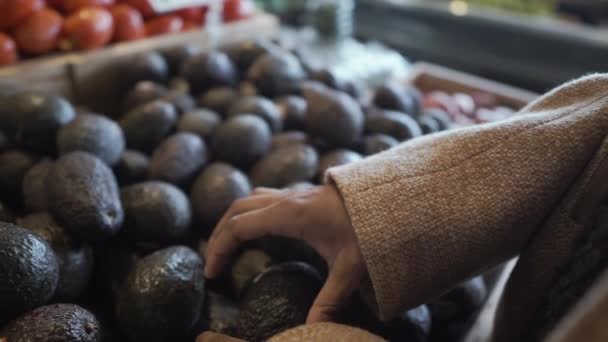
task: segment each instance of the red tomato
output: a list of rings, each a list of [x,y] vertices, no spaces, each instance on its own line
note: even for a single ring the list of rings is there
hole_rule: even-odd
[[[63,34],[64,38],[61,44],[63,49],[72,50],[88,50],[102,47],[109,43],[112,37],[114,28],[113,19],[111,14],[107,9],[92,7],[94,8],[85,8],[78,11],[66,18],[63,29]]]
[[[0,30],[12,28],[16,26],[34,12],[41,10],[44,6],[44,0],[0,0]]]
[[[46,2],[47,6],[52,8],[58,11],[62,11],[64,10],[63,3],[64,5],[64,0],[46,0]]]
[[[242,19],[250,16],[255,10],[255,5],[251,1],[243,0],[225,0],[223,7],[223,17],[226,22],[233,21]]]
[[[201,27],[202,25],[195,21],[189,20],[184,20],[184,23],[182,28],[182,32],[192,31],[197,29]]]
[[[114,5],[115,1],[113,0],[63,0],[63,10],[68,13],[72,13],[78,10],[89,7],[108,7]]]
[[[128,41],[140,39],[145,36],[145,29],[143,19],[140,13],[132,7],[126,4],[119,4],[111,8],[111,12],[114,20],[114,25],[115,27],[113,39],[116,41]]]
[[[18,58],[16,43],[14,41],[11,37],[3,33],[0,33],[0,66],[14,63]]]
[[[56,48],[59,41],[63,19],[59,13],[54,10],[46,8],[33,14],[15,28],[14,33],[14,37],[19,50],[28,54],[41,54],[52,51]]]
[[[122,2],[127,4],[137,9],[141,14],[144,18],[152,17],[156,14],[149,2],[149,0],[122,0]]]
[[[164,15],[152,19],[146,22],[145,26],[146,28],[146,36],[152,36],[180,32],[184,26],[184,22],[182,18],[178,16],[174,15]]]
[[[179,16],[186,21],[190,21],[195,22],[202,23],[204,16],[204,12],[203,7],[190,7],[192,8],[187,8],[176,11],[175,14]]]

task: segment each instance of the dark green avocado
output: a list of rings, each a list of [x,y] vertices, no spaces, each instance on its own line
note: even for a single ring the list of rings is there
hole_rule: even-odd
[[[230,57],[241,72],[245,73],[256,60],[261,56],[267,53],[279,50],[279,48],[267,39],[260,38],[251,41],[247,41],[233,46],[228,47],[227,52],[228,56]]]
[[[47,196],[50,211],[55,219],[72,233],[86,240],[96,241],[105,239],[117,233],[123,221],[123,211],[120,199],[119,190],[114,175],[105,163],[91,154],[84,152],[73,152],[59,158],[53,165],[48,173],[46,182],[48,191]]]
[[[190,331],[198,320],[202,311],[205,292],[205,282],[203,276],[203,262],[196,252],[184,246],[174,246],[153,253],[137,261],[119,292],[115,302],[116,317],[123,331],[135,341],[163,342],[170,341],[175,341],[188,336]]]
[[[172,131],[176,124],[178,119],[176,109],[171,103],[160,100],[156,100],[139,106],[128,112],[120,121],[120,125],[123,130],[128,148],[142,151],[147,153],[153,151],[156,146]]]
[[[33,232],[46,241],[52,248],[56,255],[59,266],[59,281],[53,299],[56,302],[67,302],[77,299],[83,292],[87,286],[93,271],[93,252],[91,247],[87,244],[76,239],[52,218],[48,213],[43,212],[26,216],[17,222],[20,226]]]
[[[138,106],[161,98],[169,91],[164,85],[160,84],[150,81],[139,81],[134,86],[127,94],[124,101],[124,108],[125,112],[129,111]]]
[[[267,122],[273,133],[281,132],[282,128],[282,122],[280,114],[273,102],[263,97],[257,96],[251,96],[249,97],[244,97],[234,102],[228,111],[228,118],[243,114],[252,114],[260,117]]]
[[[208,52],[197,54],[186,59],[181,67],[180,75],[190,83],[192,94],[199,95],[214,87],[227,86],[232,86],[236,84],[238,77],[237,69],[227,55],[217,50]]]
[[[259,186],[277,188],[282,188],[292,183],[300,181],[307,181],[313,178],[317,171],[319,161],[317,152],[311,146],[303,144],[291,145],[276,150],[260,161],[253,167],[250,173],[250,179],[255,187]]]
[[[306,74],[298,59],[290,53],[285,51],[274,51],[258,57],[248,70],[247,75],[247,80],[253,83],[260,93],[267,97],[274,98],[292,93],[298,89],[299,83],[306,79]]]
[[[431,330],[431,315],[427,305],[422,305],[402,313],[397,318],[385,323],[381,323],[380,335],[390,341],[401,341],[422,342],[426,342]]]
[[[450,128],[452,123],[452,121],[447,113],[441,110],[437,109],[430,109],[432,110],[425,111],[423,115],[423,116],[427,117],[427,116],[433,119],[437,122],[440,131],[446,130]]]
[[[46,95],[35,93],[21,93],[5,99],[3,102],[7,102],[0,105],[0,128],[9,139],[34,152],[51,153],[55,153],[55,137],[58,130],[63,126],[69,123],[76,115],[73,106],[63,97],[52,95]]]
[[[180,68],[184,61],[193,56],[200,53],[202,51],[199,47],[189,44],[182,44],[174,46],[164,49],[162,52],[163,55],[168,64],[169,68],[171,74],[175,74],[179,73]]]
[[[37,163],[27,171],[23,179],[22,186],[24,208],[26,212],[31,213],[45,211],[48,209],[46,194],[46,177],[52,165],[51,160],[42,160]]]
[[[23,179],[30,168],[35,164],[35,160],[26,152],[18,150],[9,150],[4,152],[0,152],[0,198],[2,198],[13,203],[19,202],[21,195],[21,190]]]
[[[460,284],[445,294],[430,303],[429,306],[434,322],[443,322],[458,319],[467,318],[481,308],[487,294],[487,289],[482,277],[475,277]]]
[[[344,93],[329,89],[324,87],[309,86],[304,88],[304,93],[308,106],[306,115],[308,131],[311,136],[319,137],[331,145],[338,147],[349,147],[359,140],[363,132],[364,126],[364,115],[358,103],[352,98]]]
[[[273,135],[272,139],[271,150],[276,150],[282,148],[286,146],[300,144],[305,144],[309,142],[309,139],[306,133],[299,131],[288,131]]]
[[[112,166],[117,163],[125,147],[125,138],[121,128],[116,122],[102,115],[90,114],[81,114],[65,126],[60,129],[57,136],[57,146],[59,155],[64,155],[71,152],[78,151],[88,152],[96,156],[109,165]]]
[[[205,109],[195,109],[182,115],[177,125],[177,130],[180,132],[189,132],[197,135],[202,139],[209,140],[213,132],[222,122],[221,117],[215,112]]]
[[[156,149],[152,155],[149,170],[149,179],[165,181],[180,186],[185,186],[191,182],[199,171],[207,161],[207,147],[203,140],[196,134],[180,132],[170,136],[163,141]]]
[[[0,223],[0,290],[0,308],[0,325],[27,311],[46,303],[52,298],[58,283],[59,275],[59,268],[56,256],[51,247],[41,238],[30,231],[18,226],[7,223]]]
[[[362,146],[361,147],[361,152],[367,156],[376,154],[393,147],[399,144],[398,140],[391,136],[384,134],[371,134],[364,137]]]
[[[434,133],[440,131],[440,125],[438,121],[434,118],[428,115],[422,115],[417,120],[420,127],[424,135],[425,134],[429,134]]]
[[[392,111],[383,111],[367,116],[365,123],[365,129],[368,134],[385,134],[391,136],[399,141],[405,141],[422,135],[422,131],[415,119],[403,113]]]
[[[192,215],[189,201],[185,194],[178,188],[168,183],[155,181],[149,181],[129,186],[121,190],[121,199],[125,214],[123,229],[128,236],[137,243],[152,244],[159,246],[165,246],[185,235],[190,225]]]
[[[303,263],[285,263],[270,267],[254,278],[244,291],[240,303],[240,312],[237,322],[236,333],[237,337],[252,342],[263,341],[276,334],[298,325],[304,324],[309,310],[322,284],[319,274],[311,267]]]
[[[191,189],[190,198],[194,213],[198,221],[208,225],[212,225],[218,222],[225,212],[233,202],[250,194],[251,190],[251,186],[246,175],[239,170],[229,164],[218,162],[210,165],[199,175]]]
[[[44,342],[48,341],[75,342],[102,342],[102,334],[101,327],[95,316],[87,310],[79,306],[72,304],[53,304],[37,308],[18,318],[0,331],[0,340],[4,339],[11,342]]]
[[[320,158],[319,163],[317,175],[319,182],[323,182],[323,177],[325,176],[325,172],[330,168],[336,166],[344,165],[358,161],[364,158],[356,152],[350,150],[342,149],[337,149],[326,153]]]
[[[234,89],[230,87],[217,87],[209,90],[202,95],[198,99],[198,104],[200,107],[214,111],[220,115],[220,116],[225,117],[231,105],[237,100],[239,96],[238,92]]]
[[[420,92],[414,88],[393,82],[388,82],[377,89],[372,100],[375,105],[383,109],[402,112],[415,118],[418,117],[421,111],[422,101]]]
[[[289,95],[277,99],[275,103],[279,111],[283,124],[285,130],[305,130],[306,126],[306,119],[307,103],[304,98],[296,95]]]
[[[174,105],[176,109],[178,114],[182,114],[188,112],[192,110],[196,107],[196,102],[194,98],[188,93],[181,90],[169,90],[164,96],[159,99],[169,102]]]
[[[147,178],[150,160],[146,155],[138,151],[132,150],[125,150],[122,154],[118,162],[113,169],[115,175],[120,186],[126,186],[143,181]]]
[[[270,149],[271,145],[271,132],[267,123],[262,119],[254,115],[239,115],[229,119],[220,125],[214,132],[212,136],[212,147],[213,153],[216,159],[230,163],[238,167],[246,169],[258,160],[266,155]]]
[[[169,67],[167,62],[161,53],[154,51],[141,53],[134,57],[125,64],[122,73],[127,85],[133,85],[140,81],[151,81],[161,83],[167,82],[169,78]]]

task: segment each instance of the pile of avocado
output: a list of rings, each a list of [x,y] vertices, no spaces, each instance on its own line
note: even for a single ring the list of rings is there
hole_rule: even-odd
[[[391,148],[402,141],[449,128],[445,113],[423,111],[420,92],[406,85],[387,84],[373,91],[356,82],[340,79],[327,70],[311,70],[293,53],[272,42],[261,39],[206,53],[188,45],[137,55],[127,64],[117,87],[127,87],[123,99],[114,99],[121,109],[115,114],[98,113],[82,104],[76,105],[61,97],[0,84],[0,340],[21,341],[192,341],[201,331],[212,330],[252,341],[262,341],[274,334],[302,323],[327,274],[327,266],[317,253],[301,241],[270,236],[246,244],[226,274],[213,282],[203,279],[205,239],[233,201],[249,195],[255,186],[302,188],[323,182],[323,174],[329,167],[350,163]],[[440,317],[437,327],[465,324],[478,308],[486,292],[483,282],[438,300],[434,305],[417,307],[389,323],[380,323],[363,304],[355,300],[341,322],[363,327],[392,340],[425,341],[431,333],[431,317]]]

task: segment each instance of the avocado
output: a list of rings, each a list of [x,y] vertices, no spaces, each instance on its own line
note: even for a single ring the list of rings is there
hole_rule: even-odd
[[[260,93],[256,87],[252,82],[246,81],[242,81],[238,86],[238,91],[240,95],[240,96],[245,97],[258,96]]]
[[[195,109],[188,112],[183,115],[178,122],[177,129],[180,132],[189,132],[197,135],[202,139],[209,140],[213,132],[222,122],[221,117],[216,113],[210,110],[204,109]]]
[[[162,180],[180,186],[185,186],[191,182],[199,171],[207,161],[207,148],[203,140],[198,136],[194,134],[181,132],[170,136],[163,141],[156,149],[151,158],[149,170],[149,179]]]
[[[0,340],[4,340],[12,342],[62,341],[63,342],[101,342],[101,327],[95,316],[87,310],[79,306],[72,304],[54,304],[40,307],[39,307],[19,317],[0,331]]]
[[[305,99],[300,96],[294,95],[288,95],[279,98],[274,102],[277,107],[281,118],[282,118],[283,124],[285,130],[306,130],[306,119],[307,103]]]
[[[248,70],[247,75],[247,80],[253,83],[262,95],[267,97],[274,98],[294,92],[298,87],[299,83],[306,78],[306,74],[299,61],[291,53],[284,51],[274,51],[258,57]]]
[[[230,163],[241,168],[247,168],[261,158],[267,154],[271,146],[271,132],[267,123],[262,119],[257,116],[251,115],[239,115],[229,119],[216,128],[212,136],[212,149],[216,159]]]
[[[260,117],[267,122],[273,133],[281,132],[282,128],[282,121],[278,110],[272,101],[262,97],[256,96],[252,96],[250,97],[243,97],[232,104],[228,111],[228,118],[243,114],[252,114]]]
[[[431,330],[431,315],[427,305],[421,305],[417,307],[402,313],[392,320],[381,324],[380,335],[390,341],[401,341],[426,342]]]
[[[10,210],[1,202],[0,203],[0,222],[9,223],[14,223],[14,216]]]
[[[440,125],[438,121],[434,118],[428,115],[422,115],[417,120],[423,134],[429,134],[434,133],[440,131]]]
[[[251,181],[255,187],[264,186],[262,187],[282,188],[292,183],[300,181],[309,181],[315,174],[318,167],[318,154],[311,146],[302,144],[290,145],[276,150],[260,161],[254,166],[250,174]]]
[[[120,186],[126,186],[143,181],[147,178],[150,160],[146,155],[140,152],[133,150],[125,150],[122,154],[117,164],[115,165],[113,170],[116,178]]]
[[[177,113],[175,108],[171,103],[160,100],[156,100],[139,106],[128,112],[120,121],[120,125],[123,130],[128,148],[142,151],[143,152],[151,152],[162,140],[167,135],[172,131],[177,121]]]
[[[21,191],[22,183],[25,176],[28,171],[35,163],[34,159],[27,153],[19,150],[9,150],[4,152],[0,152],[0,196],[6,200],[12,202],[19,202]]]
[[[232,88],[228,87],[217,87],[209,90],[202,95],[198,99],[198,105],[203,108],[211,110],[223,117],[225,117],[227,113],[229,108],[238,98],[238,92]]]
[[[199,175],[191,189],[190,198],[195,215],[199,221],[208,225],[215,225],[234,201],[247,196],[251,193],[251,186],[247,177],[239,170],[228,164],[218,162],[210,165]]]
[[[391,136],[399,141],[404,141],[421,136],[422,134],[422,130],[416,121],[410,116],[400,112],[390,111],[386,110],[381,112],[367,116],[365,123],[365,129],[368,134],[385,134]]]
[[[57,286],[59,277],[59,268],[56,256],[51,247],[40,237],[26,229],[9,223],[0,223],[0,250],[2,254],[0,261],[0,269],[2,273],[0,280],[0,308],[0,325],[14,318],[18,315],[48,302],[53,295]]]
[[[285,263],[270,267],[254,278],[244,291],[240,304],[240,310],[237,322],[236,333],[237,337],[251,342],[264,341],[270,337],[295,326],[304,324],[309,310],[322,284],[319,274],[311,267],[303,263]]]
[[[271,258],[273,262],[278,263],[291,262],[296,261],[305,263],[312,266],[323,275],[327,275],[327,263],[317,251],[304,241],[300,239],[277,236],[266,236],[256,240],[254,246],[264,251]]]
[[[304,88],[304,93],[308,106],[306,115],[308,131],[311,135],[321,138],[330,144],[337,147],[348,147],[355,143],[362,135],[364,126],[364,116],[358,103],[347,94],[326,88],[312,87],[309,86]]]
[[[153,253],[137,261],[119,292],[115,302],[116,317],[124,332],[136,341],[174,341],[189,335],[190,330],[198,320],[204,304],[205,284],[203,276],[203,262],[196,252],[184,246],[173,246]]]
[[[179,73],[180,68],[183,62],[189,58],[197,54],[201,53],[201,49],[196,46],[188,44],[181,44],[179,45],[172,46],[163,50],[162,53],[164,57],[167,62],[171,74],[175,74]]]
[[[441,131],[449,129],[450,129],[452,122],[449,115],[445,112],[441,110],[437,109],[432,109],[425,112],[424,112],[423,116],[427,116],[433,119],[438,123],[440,132]]]
[[[104,162],[89,153],[79,151],[70,153],[59,158],[49,170],[46,181],[47,189],[47,197],[50,211],[56,220],[72,233],[86,240],[96,241],[107,238],[117,233],[121,226],[124,216],[116,180],[112,172]]]
[[[180,75],[189,82],[193,94],[199,95],[215,87],[224,86],[232,86],[236,84],[238,77],[237,69],[227,55],[218,51],[209,51],[211,52],[201,53],[190,57],[185,60],[181,67]]]
[[[297,131],[289,131],[273,135],[271,145],[271,150],[275,150],[286,146],[298,144],[304,144],[308,143],[308,137],[305,132]]]
[[[347,81],[337,76],[335,72],[333,72],[327,69],[317,70],[312,72],[311,79],[317,81],[332,89],[348,93],[349,86]]]
[[[139,81],[134,86],[127,94],[124,101],[124,110],[129,111],[136,107],[160,98],[167,94],[168,90],[164,85],[160,84],[150,81]]]
[[[196,102],[192,96],[188,93],[183,91],[177,90],[170,90],[160,99],[168,102],[173,104],[176,109],[178,114],[182,114],[188,112],[192,110],[196,107]]]
[[[364,158],[358,153],[350,150],[342,149],[337,149],[326,153],[321,157],[319,161],[318,170],[317,174],[319,183],[322,183],[326,172],[331,167],[343,165],[355,162]]]
[[[421,109],[422,101],[420,92],[414,88],[393,82],[388,82],[377,89],[374,95],[372,102],[377,106],[382,109],[402,112],[415,118],[419,116]]]
[[[169,82],[168,87],[170,91],[176,91],[184,93],[190,93],[190,86],[188,82],[184,78],[180,77],[173,77]]]
[[[227,54],[242,73],[247,72],[253,63],[261,56],[267,53],[279,50],[279,47],[275,45],[269,40],[263,38],[259,38],[254,40],[248,41],[232,46],[228,47]]]
[[[456,320],[467,319],[473,314],[477,312],[482,306],[487,294],[487,289],[482,277],[478,276],[470,279],[458,285],[437,299],[428,304],[432,315],[433,322],[443,322]]]
[[[366,156],[374,155],[383,151],[392,148],[400,143],[394,138],[388,135],[384,134],[371,134],[364,137],[362,147],[362,153]]]
[[[15,142],[28,149],[34,152],[51,153],[55,153],[55,137],[58,129],[70,122],[76,115],[73,107],[65,98],[54,95],[46,95],[35,93],[21,93],[5,99],[5,103],[0,106],[0,130],[2,130],[9,140]]]
[[[231,268],[231,283],[234,294],[238,297],[240,296],[247,285],[253,278],[264,271],[268,267],[271,265],[272,261],[269,255],[263,251],[258,249],[245,249],[235,258]]]
[[[18,225],[35,233],[49,244],[55,253],[59,268],[59,279],[57,287],[53,297],[53,301],[58,302],[65,302],[77,299],[83,292],[86,288],[93,271],[94,264],[92,248],[87,244],[76,239],[60,225],[46,212],[32,214],[18,220]]]
[[[190,225],[192,215],[189,201],[185,194],[178,188],[168,183],[156,181],[149,181],[129,186],[121,190],[121,201],[124,207],[125,217],[123,228],[124,232],[136,243],[151,244],[165,246],[179,239],[185,235]]]
[[[164,83],[168,81],[169,77],[169,66],[163,55],[155,51],[149,51],[151,52],[140,53],[135,56],[124,65],[124,69],[122,72],[126,80],[126,84],[130,86],[140,81],[151,81],[159,83]]]
[[[76,151],[82,151],[91,153],[99,158],[110,166],[112,166],[117,163],[125,147],[125,138],[121,128],[116,122],[104,116],[92,114],[81,114],[65,126],[60,129],[57,136],[57,146],[59,155],[64,155]]]
[[[109,309],[111,315],[114,316],[114,311],[112,303],[118,292],[124,284],[129,274],[137,262],[141,258],[134,250],[130,242],[122,236],[118,236],[94,245],[94,257],[96,264],[94,277],[90,283],[92,286],[92,292],[95,296],[94,301],[102,300],[99,306],[106,311]]]

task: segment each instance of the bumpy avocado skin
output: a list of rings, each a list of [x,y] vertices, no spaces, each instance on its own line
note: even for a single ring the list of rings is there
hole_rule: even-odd
[[[153,243],[163,246],[180,238],[186,233],[190,225],[192,215],[189,201],[185,194],[178,188],[166,182],[149,181],[132,185],[121,190],[121,199],[125,213],[125,220],[123,226],[124,231],[136,242],[143,243]]]
[[[188,335],[190,331],[199,318],[202,311],[205,286],[203,275],[203,262],[196,252],[184,246],[174,246],[153,253],[139,260],[129,274],[123,286],[119,291],[115,304],[116,316],[124,332],[136,341],[162,342],[169,341],[175,341]]]
[[[44,240],[28,230],[12,224],[0,223],[0,269],[3,273],[0,277],[0,308],[0,325],[22,313],[44,304],[50,300],[54,293],[58,283],[59,273],[59,267],[55,254],[52,249]]]
[[[277,188],[281,188],[295,182],[310,180],[316,173],[318,166],[318,155],[316,151],[308,145],[300,144],[295,145],[289,145],[274,151],[255,165],[249,175],[254,186],[260,186]]]
[[[21,189],[23,180],[27,172],[36,163],[32,156],[25,152],[20,150],[9,150],[4,152],[0,152],[0,198],[6,199],[7,203],[15,204],[19,204],[21,197]]]
[[[169,90],[163,85],[150,81],[140,81],[134,85],[132,89],[129,91],[125,97],[124,104],[123,106],[125,111],[128,111],[138,106],[158,99],[164,96]]]
[[[275,102],[283,120],[285,130],[305,130],[306,126],[306,119],[307,103],[304,98],[296,95],[290,95],[279,98]]]
[[[256,277],[246,289],[241,300],[241,305],[236,330],[238,337],[252,342],[263,341],[276,334],[305,322],[309,310],[321,286],[320,276],[308,265],[301,263],[286,263],[271,267]]]
[[[105,239],[117,233],[122,224],[124,215],[120,199],[118,186],[114,175],[105,163],[91,154],[84,152],[73,152],[58,159],[54,164],[48,174],[46,183],[48,188],[49,209],[55,219],[72,233],[86,240],[96,241]]]
[[[365,130],[371,134],[385,134],[391,136],[399,141],[403,141],[418,137],[423,133],[418,123],[411,117],[403,113],[392,111],[384,111],[370,115],[366,118],[365,125]]]
[[[177,128],[178,132],[189,132],[197,135],[202,139],[210,139],[213,132],[221,123],[221,117],[215,112],[205,109],[197,109],[183,114],[178,123]]]
[[[306,74],[297,58],[288,52],[282,51],[272,51],[257,58],[248,70],[247,75],[247,80],[253,83],[262,95],[272,98],[292,93],[297,90],[300,82],[304,81]]]
[[[47,210],[48,206],[46,195],[46,177],[52,165],[52,162],[48,160],[42,160],[29,169],[23,179],[22,185],[23,199],[25,210],[30,213],[45,211]]]
[[[388,135],[384,134],[371,134],[364,137],[363,142],[361,148],[362,153],[367,156],[376,154],[391,148],[399,144],[399,142],[394,138]]]
[[[92,248],[86,243],[75,238],[60,225],[47,213],[42,212],[40,213],[32,214],[18,220],[19,225],[33,232],[45,240],[52,248],[56,255],[59,266],[59,281],[53,299],[56,302],[65,302],[77,299],[83,292],[86,288],[93,271],[94,264]]]
[[[161,143],[154,152],[150,161],[149,174],[149,179],[162,180],[180,186],[185,186],[191,182],[198,172],[207,161],[207,147],[203,140],[198,136],[192,133],[181,132],[170,136]]]
[[[202,95],[198,99],[198,105],[203,108],[215,111],[221,116],[225,116],[229,108],[239,97],[238,92],[234,89],[230,87],[217,87],[209,90]]]
[[[237,71],[235,66],[225,53],[217,51],[211,51],[194,55],[186,59],[182,65],[180,71],[182,77],[188,81],[194,94],[200,94],[212,88],[220,86],[233,86],[237,81]]]
[[[138,151],[132,150],[125,150],[118,162],[113,169],[115,175],[120,186],[125,186],[144,181],[147,177],[150,161],[146,155]]]
[[[72,304],[53,304],[34,309],[7,325],[0,333],[0,341],[2,337],[11,342],[100,342],[102,333],[100,324],[92,313],[79,306]]]
[[[212,137],[212,149],[216,159],[230,163],[242,169],[246,169],[269,152],[271,145],[271,132],[269,127],[263,119],[253,115],[239,115],[226,121],[215,130]]]
[[[136,107],[127,113],[120,121],[120,125],[123,130],[128,148],[142,151],[148,153],[154,150],[164,137],[169,134],[176,124],[177,120],[177,113],[175,108],[171,103],[161,100],[156,100]]]
[[[274,103],[264,97],[256,96],[251,96],[242,98],[234,103],[230,108],[228,112],[228,117],[233,117],[240,114],[253,114],[260,117],[266,121],[274,133],[280,132],[282,129],[282,121],[278,110]]]
[[[320,158],[317,176],[319,181],[322,182],[326,172],[329,168],[333,167],[347,164],[361,160],[363,157],[356,152],[350,150],[344,149],[336,149],[325,154]]]

